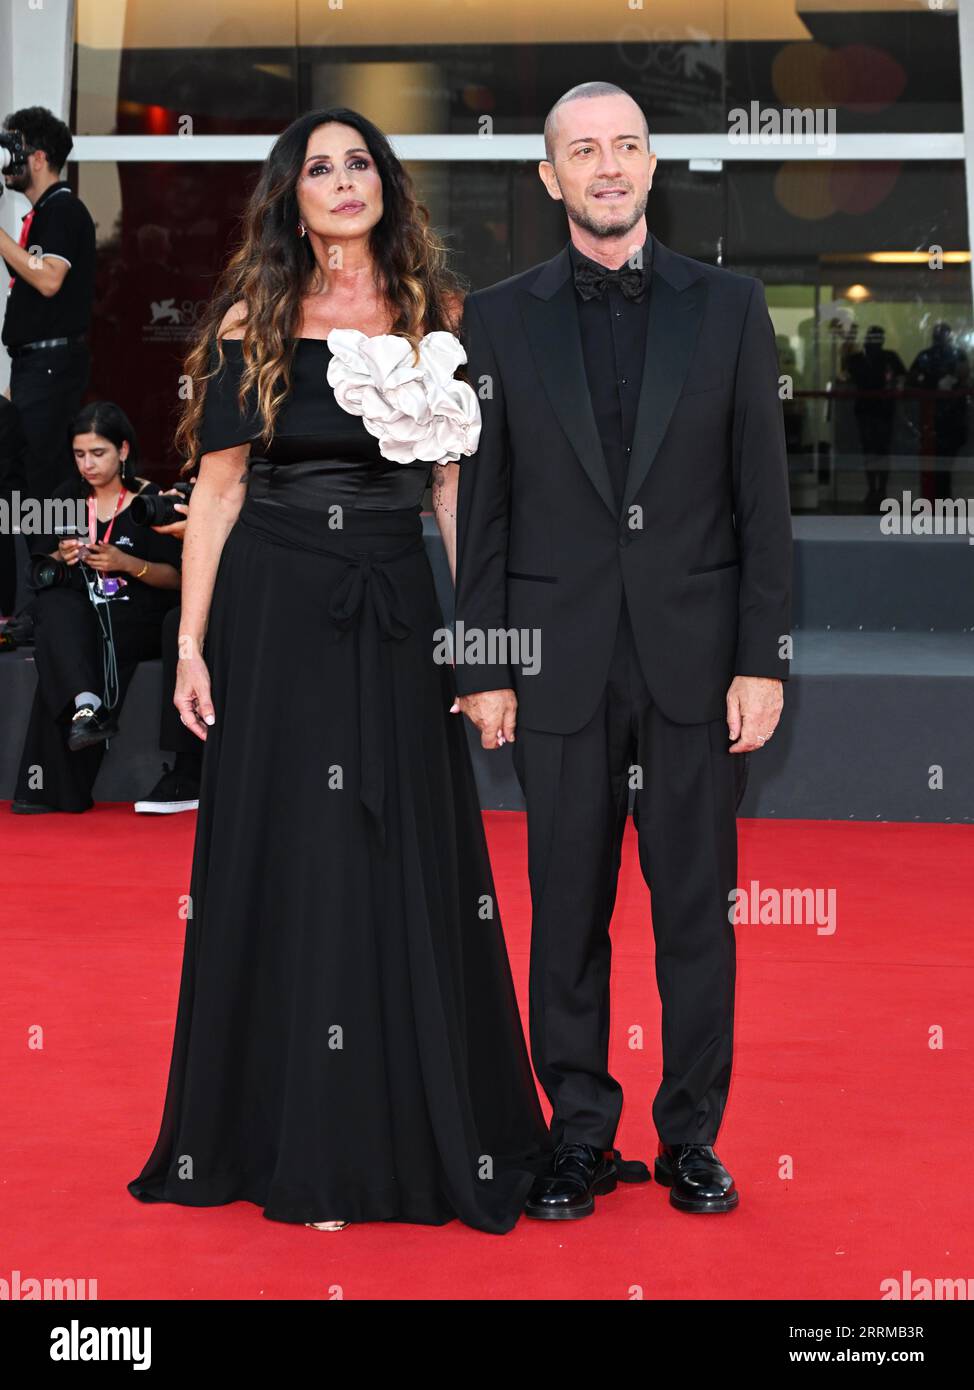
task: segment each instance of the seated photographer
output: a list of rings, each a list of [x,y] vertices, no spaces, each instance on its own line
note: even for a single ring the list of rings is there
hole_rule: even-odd
[[[53,493],[80,512],[72,534],[35,536],[31,545],[34,588],[36,690],[11,810],[21,813],[88,810],[93,804],[91,793],[107,740],[117,732],[117,716],[138,661],[160,657],[162,623],[166,613],[179,599],[181,544],[177,538],[153,532],[144,511],[162,489],[136,474],[138,450],[134,429],[122,410],[112,402],[94,402],[83,407],[71,424],[71,440],[78,475]]]

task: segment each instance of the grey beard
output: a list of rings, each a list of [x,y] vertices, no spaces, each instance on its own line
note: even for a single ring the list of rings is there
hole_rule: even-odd
[[[614,238],[627,233],[635,226],[644,215],[648,201],[648,192],[635,206],[629,219],[623,223],[601,223],[594,221],[583,207],[571,205],[565,198],[566,211],[571,220],[593,236],[602,239]]]

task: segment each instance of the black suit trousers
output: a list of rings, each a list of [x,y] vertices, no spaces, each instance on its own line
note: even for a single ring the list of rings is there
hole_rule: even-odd
[[[747,754],[730,754],[725,719],[681,726],[665,718],[651,699],[635,649],[628,611],[623,599],[614,651],[605,687],[593,717],[581,730],[564,736],[518,726],[512,758],[526,798],[532,918],[530,978],[530,1035],[534,1068],[553,1108],[552,1140],[612,1148],[622,1107],[622,1089],[609,1072],[610,922],[614,908],[630,785],[636,787],[633,812],[641,870],[651,893],[657,981],[662,1007],[662,1078],[652,1109],[658,1136],[664,1141],[713,1144],[724,1112],[732,1066],[736,946],[730,917],[737,874],[736,811],[746,780]],[[635,1017],[617,1019],[617,1046],[625,1046],[630,1028],[644,1021]]]

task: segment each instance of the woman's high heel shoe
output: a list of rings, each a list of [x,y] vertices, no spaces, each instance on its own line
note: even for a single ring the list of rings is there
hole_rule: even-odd
[[[332,1231],[337,1231],[343,1229],[348,1223],[344,1221],[328,1221],[324,1222],[312,1222],[304,1223],[305,1226],[321,1230]]]

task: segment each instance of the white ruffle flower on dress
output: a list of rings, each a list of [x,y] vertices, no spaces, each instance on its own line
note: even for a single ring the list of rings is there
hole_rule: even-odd
[[[454,379],[455,369],[467,359],[462,343],[451,333],[437,330],[424,336],[419,343],[419,361],[414,363],[412,346],[406,338],[392,334],[369,336],[355,329],[334,329],[326,336],[331,355],[326,375],[340,405],[351,414],[360,416],[369,432],[379,440],[380,451],[384,458],[403,464],[419,461],[447,464],[476,451],[481,429],[479,402],[470,384]]]

